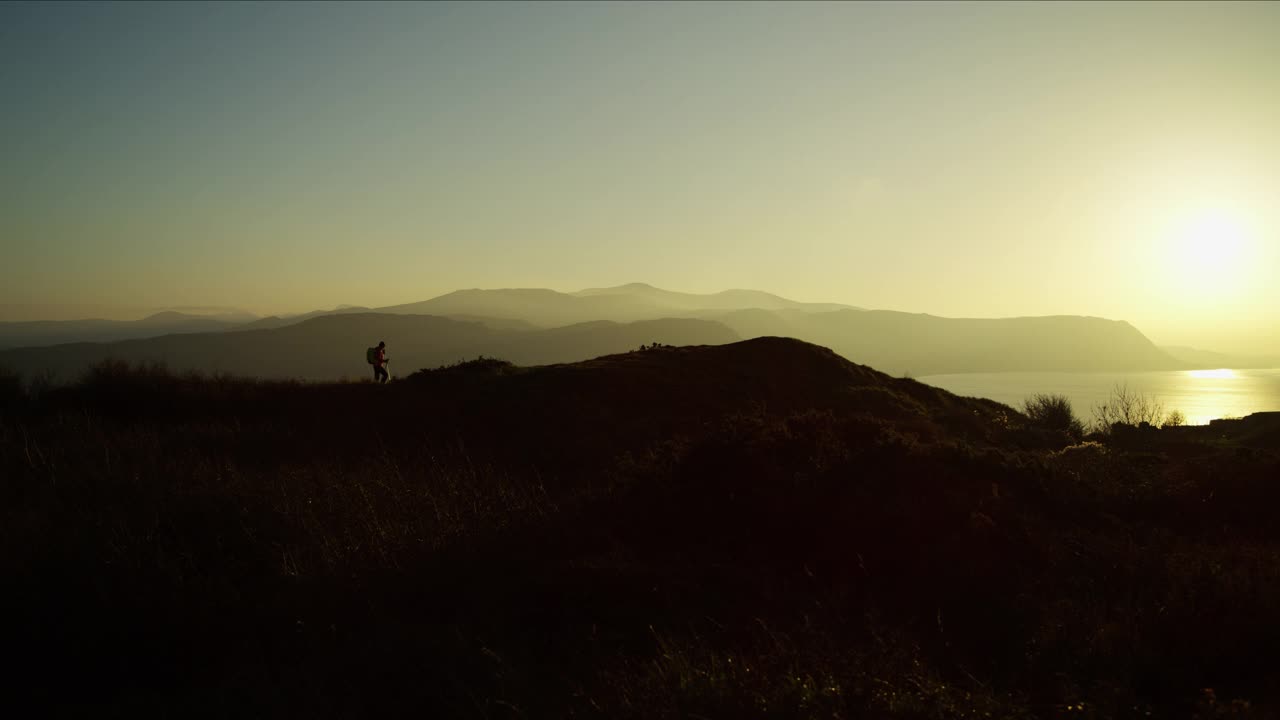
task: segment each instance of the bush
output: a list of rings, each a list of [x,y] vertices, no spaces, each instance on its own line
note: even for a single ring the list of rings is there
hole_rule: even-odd
[[[1023,412],[1028,418],[1030,426],[1039,429],[1064,432],[1077,440],[1084,435],[1084,424],[1075,416],[1069,399],[1062,395],[1036,394],[1024,401]]]
[[[108,358],[90,366],[80,378],[78,386],[82,388],[104,388],[134,390],[145,388],[149,389],[170,388],[175,382],[176,378],[162,362],[141,362],[134,364],[112,358]]]
[[[513,363],[498,358],[488,357],[481,355],[474,359],[461,361],[433,369],[424,368],[412,374],[410,378],[428,376],[434,374],[500,375],[507,375],[515,373],[518,369]]]

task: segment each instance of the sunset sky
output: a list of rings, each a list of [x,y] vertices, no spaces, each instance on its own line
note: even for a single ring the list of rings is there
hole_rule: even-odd
[[[452,4],[0,4],[0,320],[131,315],[166,306],[230,306],[264,314],[409,302],[465,287],[542,287],[569,290],[639,281],[691,293],[754,287],[797,299],[965,317],[1078,314],[1129,320],[1156,342],[1241,352],[1280,351],[1280,3],[830,3],[528,3]]]

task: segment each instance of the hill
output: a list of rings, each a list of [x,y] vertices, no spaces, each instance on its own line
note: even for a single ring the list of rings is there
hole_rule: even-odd
[[[987,400],[958,398],[945,391],[911,380],[891,378],[871,368],[849,362],[828,349],[787,338],[760,338],[716,346],[663,346],[582,361],[522,369],[494,379],[481,375],[479,386],[496,394],[489,400],[515,403],[500,414],[521,425],[554,423],[558,432],[589,438],[606,431],[611,437],[602,445],[612,453],[700,427],[710,418],[762,408],[781,414],[812,410],[871,413],[881,420],[914,423],[942,423],[963,436],[975,431],[984,438],[1000,417],[1011,412],[1007,407]],[[477,382],[459,384],[459,371],[424,370],[409,377],[406,381],[430,389],[439,402],[456,393],[468,399]],[[467,414],[459,408],[449,408],[450,415]],[[504,421],[486,417],[485,425]]]
[[[30,376],[48,372],[61,381],[73,380],[93,365],[109,358],[130,363],[156,362],[176,371],[197,371],[259,377],[327,380],[368,374],[363,350],[381,340],[388,343],[392,372],[400,374],[480,355],[499,355],[527,364],[571,361],[635,348],[642,344],[726,343],[739,339],[732,331],[714,322],[690,319],[672,319],[623,324],[604,322],[545,330],[498,329],[486,323],[420,315],[347,312],[319,316],[284,327],[226,332],[180,334],[103,344],[83,343],[0,351],[0,365]]]
[[[537,368],[486,361],[424,371],[391,386],[204,379],[107,366],[75,385],[29,397],[0,394],[0,566],[9,582],[7,650],[23,660],[3,680],[7,706],[39,715],[380,716],[414,713],[440,717],[1038,717],[1042,716],[1271,717],[1277,709],[1280,543],[1273,520],[1280,415],[1262,415],[1202,428],[1119,428],[1084,444],[1038,429],[1008,406],[964,398],[848,362],[826,349],[787,339],[762,338],[717,346],[662,347]]]

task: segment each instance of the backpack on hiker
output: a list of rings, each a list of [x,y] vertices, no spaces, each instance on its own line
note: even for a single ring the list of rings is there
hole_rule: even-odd
[[[376,360],[376,356],[377,348],[373,347],[369,347],[366,351],[366,359],[367,363],[371,365],[375,364]]]

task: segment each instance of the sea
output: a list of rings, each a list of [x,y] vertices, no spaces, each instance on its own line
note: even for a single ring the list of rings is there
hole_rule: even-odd
[[[1280,368],[1264,369],[1236,369],[1223,368],[1211,370],[1165,371],[1115,373],[1018,372],[948,374],[917,377],[919,381],[944,389],[958,395],[987,398],[1019,408],[1027,398],[1035,394],[1065,395],[1071,402],[1075,414],[1087,424],[1094,420],[1093,408],[1109,399],[1116,387],[1126,387],[1128,391],[1141,393],[1160,402],[1165,412],[1180,411],[1188,424],[1207,424],[1213,419],[1242,417],[1256,412],[1280,411]]]

